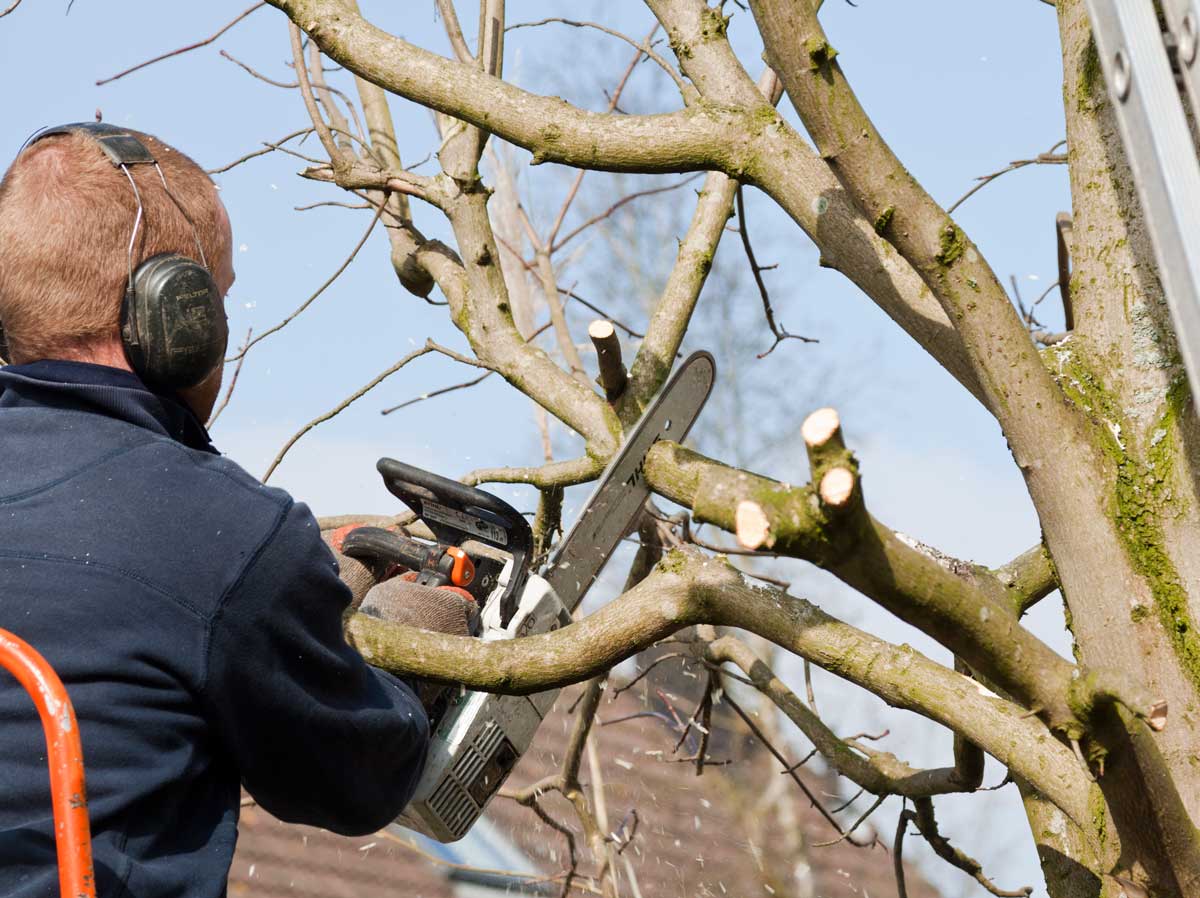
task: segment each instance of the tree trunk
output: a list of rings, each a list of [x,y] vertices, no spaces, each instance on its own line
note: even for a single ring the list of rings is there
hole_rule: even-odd
[[[1064,59],[1064,93],[1073,211],[1070,294],[1075,326],[1069,338],[1043,353],[1068,398],[1090,418],[1105,489],[1098,510],[1080,508],[1080,515],[1100,514],[1107,522],[1120,551],[1046,537],[1060,577],[1077,658],[1086,670],[1116,670],[1170,708],[1169,725],[1159,734],[1127,716],[1105,711],[1084,744],[1109,810],[1099,800],[1090,838],[1099,852],[1101,868],[1156,895],[1196,895],[1200,887],[1195,832],[1190,820],[1200,809],[1200,776],[1195,765],[1199,721],[1195,715],[1200,672],[1200,635],[1192,629],[1200,564],[1200,517],[1197,502],[1197,423],[1146,231],[1082,0],[1058,0]],[[1100,895],[1108,888],[1100,879],[1072,874],[1072,849],[1079,851],[1078,836],[1048,822],[1055,815],[1029,794],[1025,801],[1052,896]]]

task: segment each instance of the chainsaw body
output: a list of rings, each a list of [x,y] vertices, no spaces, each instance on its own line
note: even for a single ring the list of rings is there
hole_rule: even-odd
[[[468,592],[480,608],[477,636],[490,641],[541,634],[564,627],[618,544],[635,523],[651,491],[641,471],[646,453],[659,440],[683,441],[712,389],[716,366],[710,354],[697,352],[685,359],[624,440],[606,468],[572,528],[561,541],[541,577],[531,571],[531,531],[524,517],[499,498],[449,479],[386,458],[377,465],[387,488],[430,527],[437,545],[372,528],[361,528],[348,535],[342,547],[347,555],[357,555],[356,540],[365,540],[363,556],[417,570],[417,582]],[[555,689],[528,696],[506,696],[459,689],[448,691],[430,712],[432,739],[425,769],[414,796],[396,822],[445,843],[466,835],[528,747],[560,690]]]
[[[385,457],[376,465],[389,491],[402,500],[432,531],[437,541],[431,543],[377,528],[360,528],[348,535],[342,548],[347,554],[402,565],[414,572],[416,583],[457,589],[470,594],[480,608],[475,636],[489,641],[553,631],[572,619],[546,580],[529,572],[531,533],[525,518],[497,496]],[[503,696],[460,689],[449,689],[429,711],[432,738],[426,766],[413,798],[396,822],[443,842],[455,841],[465,835],[530,744],[541,721],[554,702],[558,689],[530,696]]]
[[[537,729],[559,694],[557,689],[526,696],[497,695],[456,688],[445,698],[445,706],[431,717],[432,739],[425,770],[412,800],[396,822],[443,842],[455,841],[467,833],[531,743]],[[516,611],[506,626],[500,626],[500,596],[504,586],[498,583],[494,596],[483,609],[481,639],[505,639],[551,631],[570,623],[571,617],[546,581],[537,575],[528,575],[517,600]]]

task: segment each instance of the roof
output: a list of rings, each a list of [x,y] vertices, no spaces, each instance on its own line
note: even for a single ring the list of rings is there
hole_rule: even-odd
[[[694,764],[678,762],[690,746],[672,752],[679,735],[664,722],[659,699],[642,684],[613,701],[602,701],[594,737],[608,819],[606,830],[630,841],[617,859],[622,895],[662,898],[669,896],[814,896],[844,898],[892,894],[895,889],[890,853],[881,844],[865,850],[843,842],[822,848],[815,845],[838,837],[769,755],[736,734],[719,748],[733,764],[709,767],[697,778]],[[509,893],[557,894],[560,875],[568,864],[565,838],[526,808],[500,796],[467,839],[450,846],[439,846],[396,827],[368,837],[344,838],[312,828],[279,823],[259,808],[244,808],[229,889],[230,896],[350,898],[458,898]],[[516,789],[557,771],[574,720],[566,712],[579,691],[575,688],[563,694],[506,786]],[[546,813],[579,834],[579,824],[568,802],[555,793],[541,798]],[[938,893],[911,869],[906,880],[911,898],[936,898]],[[831,792],[831,782],[802,770],[804,780],[816,794]],[[584,839],[579,836],[581,877],[593,870]],[[580,778],[589,790],[594,779],[585,757]],[[491,876],[462,869],[463,864],[489,868]],[[851,822],[862,809],[856,805],[841,816]]]

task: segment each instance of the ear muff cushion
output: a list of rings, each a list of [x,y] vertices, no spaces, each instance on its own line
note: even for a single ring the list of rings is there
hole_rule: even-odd
[[[159,254],[144,261],[136,270],[122,306],[122,337],[131,366],[147,384],[159,388],[177,390],[193,386],[206,378],[221,361],[227,342],[227,323],[219,291],[207,269],[181,254]]]

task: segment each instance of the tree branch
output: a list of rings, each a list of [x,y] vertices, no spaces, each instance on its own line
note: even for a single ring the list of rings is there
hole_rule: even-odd
[[[896,647],[834,619],[807,602],[770,589],[748,587],[738,573],[719,561],[678,549],[668,555],[651,576],[592,615],[554,633],[496,642],[416,630],[358,614],[350,619],[348,631],[359,651],[373,664],[401,675],[415,675],[486,691],[529,694],[593,677],[660,639],[693,624],[706,623],[749,630],[880,696],[891,705],[920,713],[964,735],[1033,784],[1071,818],[1085,825],[1089,817],[1086,780],[1069,749],[1049,736],[1043,724],[966,678],[905,647]]]
[[[812,710],[802,702],[744,642],[733,636],[724,636],[702,649],[704,656],[713,663],[732,663],[742,670],[758,690],[770,699],[798,728],[837,772],[875,795],[901,795],[909,798],[975,790],[979,782],[968,771],[958,766],[929,770],[914,769],[888,752],[874,751],[864,755],[864,749],[836,736]]]
[[[969,565],[966,570],[929,553],[871,517],[864,506],[852,456],[825,456],[813,473],[813,485],[794,487],[722,465],[675,444],[662,442],[650,450],[643,468],[655,492],[692,509],[695,521],[711,523],[738,534],[739,541],[751,549],[763,544],[778,553],[802,558],[822,567],[901,618],[918,627],[992,679],[1028,707],[1039,707],[1053,727],[1071,727],[1079,723],[1067,700],[1073,667],[1020,625],[1002,586],[990,577],[979,578]]]
[[[209,37],[145,61],[108,77],[95,82],[97,86],[101,86],[124,77],[132,73],[161,61],[208,45],[212,43],[256,10],[266,5],[266,2],[257,2],[245,10]],[[15,3],[3,12],[4,16],[17,7]]]

